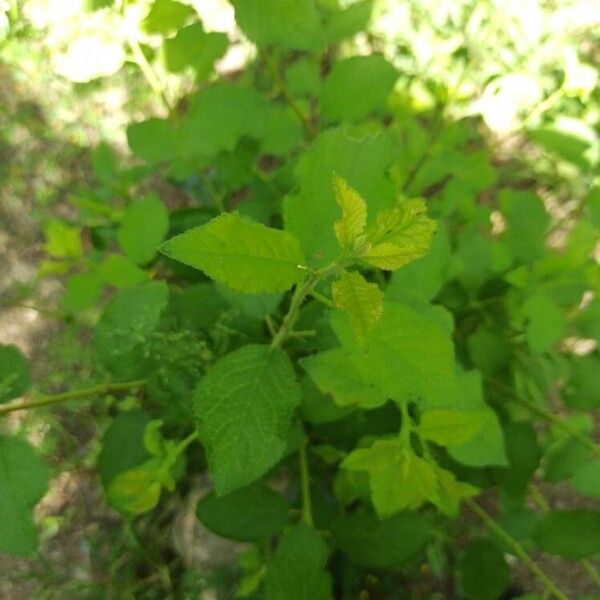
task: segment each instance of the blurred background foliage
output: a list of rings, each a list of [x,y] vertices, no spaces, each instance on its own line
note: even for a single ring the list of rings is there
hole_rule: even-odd
[[[218,203],[248,186],[271,199],[289,188],[295,157],[274,174],[253,164],[254,150],[236,142],[235,151],[191,172],[188,164],[174,162],[166,170],[153,165],[153,153],[161,154],[138,128],[139,145],[129,124],[188,110],[189,96],[216,76],[248,81],[275,94],[293,96],[290,107],[298,118],[275,120],[267,148],[275,156],[285,155],[315,123],[306,118],[319,102],[323,122],[361,119],[383,95],[404,140],[392,176],[408,194],[439,198],[438,215],[459,224],[452,261],[430,264],[432,278],[455,279],[473,290],[507,265],[503,249],[478,232],[484,225],[497,235],[512,225],[505,243],[531,270],[511,270],[511,285],[520,290],[549,291],[550,297],[528,292],[507,301],[525,306],[511,311],[516,329],[534,321],[525,334],[535,354],[566,334],[560,311],[571,302],[573,289],[600,290],[597,263],[584,263],[595,245],[600,224],[600,89],[600,4],[595,0],[318,0],[326,34],[338,58],[381,53],[398,72],[390,75],[386,64],[372,64],[373,81],[357,94],[351,68],[328,71],[334,57],[322,44],[304,12],[297,25],[304,33],[296,44],[294,27],[285,35],[294,58],[281,74],[236,25],[233,6],[225,0],[194,0],[178,4],[163,0],[0,0],[0,337],[3,343],[16,343],[32,360],[35,378],[48,390],[71,388],[88,381],[95,369],[88,347],[89,327],[99,316],[94,303],[103,285],[119,288],[147,276],[135,264],[104,252],[104,222],[121,222],[129,199],[153,189],[178,216],[180,230],[198,221],[184,209]],[[187,569],[185,527],[191,508],[175,498],[142,522],[146,539],[162,539],[165,518],[179,521],[179,533],[149,549],[105,507],[92,471],[109,418],[107,410],[86,403],[57,413],[27,414],[10,423],[60,463],[50,494],[38,511],[45,547],[38,561],[0,560],[0,597],[12,598],[102,597],[107,580],[117,597],[155,598],[175,584],[182,599],[215,588],[223,598],[233,597],[233,548],[207,539],[199,570]],[[599,391],[592,362],[577,358],[569,368],[555,355],[536,364],[533,377],[517,376],[517,385],[536,398],[547,382],[574,368],[570,397],[587,410]],[[498,319],[490,316],[487,325],[468,337],[463,353],[485,348],[482,372],[493,373],[507,360],[498,336]],[[536,262],[539,248],[527,239],[533,231],[564,255],[584,276],[585,282],[549,280],[559,261]],[[503,184],[534,191],[542,200],[543,211],[525,210],[512,194],[498,197],[501,211],[492,206],[488,191]],[[579,317],[587,338],[570,340],[589,357],[598,336],[596,310]],[[554,441],[564,460],[552,463],[569,475],[584,457]],[[466,298],[446,287],[444,305],[459,307]],[[258,559],[247,551],[238,567],[252,575]],[[260,218],[267,209],[259,201],[247,203],[247,214]],[[101,281],[66,278],[66,273],[99,272]],[[269,23],[255,26],[255,37],[274,35]],[[226,345],[232,318],[218,330]],[[572,425],[589,434],[589,418]],[[190,340],[191,351],[202,354],[205,348]],[[319,61],[301,51],[318,49]],[[485,293],[468,301],[486,303]]]

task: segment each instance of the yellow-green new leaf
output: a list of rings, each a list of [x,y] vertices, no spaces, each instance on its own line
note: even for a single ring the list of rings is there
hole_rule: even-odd
[[[334,223],[334,229],[336,237],[341,247],[345,249],[354,247],[355,242],[358,237],[363,234],[366,226],[367,214],[367,206],[365,201],[357,191],[348,184],[346,180],[334,173],[333,178],[333,185],[336,201],[342,210],[342,217]]]
[[[174,259],[205,272],[210,277],[236,291],[248,293],[272,293],[286,291],[303,278],[305,261],[298,241],[291,233],[268,227],[242,218],[237,212],[221,214],[202,226],[191,229],[173,238],[161,246],[161,252]]]
[[[383,314],[384,296],[382,292],[376,284],[367,282],[360,273],[344,271],[338,280],[332,284],[332,297],[334,305],[341,310],[347,313],[358,342],[362,345],[367,341]]]
[[[426,205],[422,199],[412,199],[398,204],[393,208],[379,213],[374,224],[367,233],[367,239],[372,245],[361,257],[364,262],[385,270],[395,270],[426,254],[430,248],[432,236],[436,228],[436,222],[426,216]]]

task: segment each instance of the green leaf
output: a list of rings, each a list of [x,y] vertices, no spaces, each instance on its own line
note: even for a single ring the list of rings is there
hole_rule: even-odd
[[[283,496],[273,491],[261,483],[254,483],[249,486],[236,490],[224,496],[219,497],[212,492],[202,498],[198,504],[196,512],[197,517],[208,529],[223,537],[240,541],[253,542],[269,537],[278,533],[282,530],[286,522],[289,507]]]
[[[148,34],[160,34],[164,35],[174,30],[181,28],[189,19],[197,14],[193,7],[173,0],[155,0],[153,3],[149,12],[142,23],[142,27]]]
[[[166,255],[183,263],[202,270],[217,282],[222,283],[237,291],[249,293],[271,293],[285,291],[302,280],[305,274],[302,267],[305,263],[299,244],[292,234],[243,219],[238,213],[224,213],[203,226],[195,228],[169,240],[159,249]]]
[[[217,286],[218,292],[229,304],[233,308],[238,310],[243,314],[254,319],[261,321],[275,312],[282,299],[282,294],[243,294],[235,292],[223,286]]]
[[[159,503],[161,492],[161,484],[159,472],[160,466],[158,459],[154,459],[143,464],[138,467],[119,473],[110,483],[106,492],[108,500],[112,506],[129,515],[139,515],[152,509]]]
[[[459,567],[459,580],[466,597],[470,600],[497,600],[508,585],[510,580],[510,572],[502,551],[495,543],[485,540],[477,540],[469,545],[460,560]]]
[[[353,250],[358,237],[362,235],[366,226],[367,218],[367,206],[365,201],[356,190],[349,186],[347,182],[341,177],[334,173],[333,180],[333,184],[336,202],[342,208],[342,217],[334,223],[334,229],[337,240],[342,248]]]
[[[373,0],[361,0],[350,5],[343,10],[333,10],[326,26],[326,36],[329,42],[339,42],[362,31],[367,28],[370,20],[373,4]]]
[[[134,154],[149,163],[158,163],[172,160],[177,154],[178,141],[173,124],[167,119],[162,119],[153,117],[144,121],[130,124],[127,128],[127,138],[129,146]]]
[[[75,313],[86,310],[94,305],[100,296],[103,286],[102,280],[98,273],[90,270],[89,272],[77,273],[69,277],[67,281],[65,294],[62,299],[61,303],[64,310],[70,313]]]
[[[342,348],[322,352],[302,358],[299,362],[314,382],[321,392],[332,395],[334,402],[341,407],[357,406],[366,409],[374,408],[384,405],[388,398],[378,387],[365,380],[353,365],[347,352]]]
[[[600,459],[597,459],[584,465],[576,472],[571,481],[573,487],[583,494],[591,497],[600,499]]]
[[[265,134],[261,146],[262,152],[276,156],[280,156],[290,153],[303,139],[303,133],[302,124],[299,119],[289,108],[281,106],[271,106],[267,113]]]
[[[368,218],[373,219],[377,211],[393,206],[394,189],[384,173],[394,160],[395,138],[388,132],[365,136],[342,128],[323,131],[298,161],[295,174],[299,187],[299,192],[284,199],[283,210],[285,228],[295,234],[299,239],[310,266],[315,267],[324,266],[339,257],[339,246],[333,228],[334,222],[339,219],[339,210],[331,182],[332,172],[338,173],[368,204]]]
[[[148,274],[140,268],[128,258],[119,254],[113,254],[106,257],[99,267],[97,272],[100,279],[104,284],[118,288],[133,286],[148,280]]]
[[[222,495],[255,481],[279,461],[285,450],[287,433],[294,409],[300,403],[300,392],[290,360],[283,351],[258,345],[247,345],[219,359],[201,381],[194,395],[194,405],[201,439],[206,448],[210,470],[217,494]]]
[[[97,462],[97,468],[105,491],[111,482],[117,475],[140,465],[148,459],[150,455],[144,446],[143,439],[146,427],[150,420],[149,414],[141,410],[131,410],[117,414],[101,440],[101,448]]]
[[[158,247],[167,233],[169,226],[168,212],[159,197],[155,194],[149,194],[144,199],[131,203],[125,212],[117,234],[119,244],[125,254],[137,264],[142,265],[150,262],[154,257]]]
[[[301,50],[318,50],[323,46],[324,40],[323,28],[315,4],[314,0],[254,0],[250,2],[243,0],[232,0],[235,10],[236,22],[250,40],[260,47],[264,47],[273,45],[288,49]]]
[[[150,336],[155,330],[168,301],[168,286],[163,282],[152,281],[135,287],[122,289],[109,301],[95,330],[92,340],[93,347],[100,362],[117,376],[132,377],[144,375],[144,362],[146,358],[146,347]]]
[[[550,350],[559,341],[564,337],[567,325],[567,320],[563,310],[548,295],[536,294],[527,298],[523,306],[523,310],[524,314],[528,320],[526,328],[526,338],[531,351],[537,355]]]
[[[600,512],[589,509],[577,509],[575,510],[556,510],[545,514],[536,527],[534,534],[534,539],[541,550],[569,559],[576,560],[592,556],[600,552]]]
[[[355,56],[335,63],[324,82],[321,97],[321,108],[323,119],[329,123],[337,121],[357,121],[375,112],[381,112],[385,108],[387,99],[391,92],[398,77],[398,71],[381,55],[372,54],[368,56]]]
[[[187,67],[193,67],[199,79],[204,79],[212,72],[214,63],[225,54],[228,46],[228,39],[226,33],[214,32],[206,33],[200,23],[195,23],[179,30],[174,38],[165,39],[163,47],[165,68],[172,73],[180,73]]]
[[[430,251],[426,254],[393,273],[385,291],[386,299],[398,302],[429,302],[436,296],[446,281],[451,252],[450,241],[446,226],[439,222],[437,231],[433,237]]]
[[[398,203],[394,208],[379,213],[374,224],[367,232],[367,239],[373,245],[360,257],[365,263],[386,270],[395,270],[426,254],[430,247],[432,237],[437,224],[426,216],[427,207],[424,201],[419,198]]]
[[[480,416],[476,413],[444,409],[438,409],[427,412],[421,417],[421,421],[418,428],[419,435],[423,438],[442,446],[454,446],[462,444],[471,439],[480,430],[482,423]]]
[[[16,556],[30,557],[37,550],[37,534],[31,510],[48,490],[48,470],[32,447],[24,441],[15,437],[0,436],[0,551]]]
[[[499,202],[507,221],[507,228],[504,239],[511,253],[516,259],[528,264],[544,254],[544,242],[550,218],[546,212],[541,198],[530,192],[526,192],[510,190],[502,190],[499,195]]]
[[[83,253],[83,247],[81,239],[81,228],[71,226],[60,220],[51,220],[45,227],[45,233],[47,240],[44,248],[47,253],[54,258],[61,259],[77,259],[81,257]]]
[[[371,447],[358,449],[350,453],[342,463],[342,468],[353,471],[366,471],[369,475],[369,484],[373,505],[380,518],[386,518],[402,510],[417,508],[427,501],[431,502],[447,515],[453,516],[457,515],[460,498],[475,496],[479,491],[468,483],[457,482],[452,473],[418,456],[399,439],[383,439],[375,441]]]
[[[0,344],[0,403],[3,403],[23,395],[29,388],[31,384],[31,378],[29,366],[27,360],[16,346]]]
[[[372,333],[368,347],[362,348],[358,345],[356,337],[345,315],[338,312],[332,313],[332,324],[337,336],[363,381],[378,388],[384,396],[398,401],[409,400],[418,400],[423,411],[435,408],[456,408],[456,382],[453,345],[450,335],[431,317],[422,315],[405,305],[386,303],[383,316]]]
[[[563,394],[564,400],[568,406],[575,408],[587,410],[594,410],[600,407],[600,378],[597,376],[600,371],[600,356],[596,353],[581,357],[574,356],[571,365],[569,378]]]
[[[334,403],[330,395],[325,394],[320,390],[317,387],[309,377],[303,377],[300,382],[302,394],[302,400],[299,412],[303,420],[316,425],[321,424],[328,423],[342,419],[347,416],[352,412],[352,408],[346,408],[338,406]]]
[[[359,272],[349,272],[344,270],[340,276],[331,286],[333,303],[335,307],[343,311],[347,314],[359,345],[364,346],[369,340],[372,333],[383,315],[384,308],[383,299],[383,294],[376,284],[367,282]]]
[[[328,555],[328,549],[315,530],[306,523],[302,521],[289,529],[282,538],[272,560],[268,563],[265,584],[265,600],[332,600],[331,579],[325,568]]]
[[[480,423],[480,427],[470,439],[462,443],[448,448],[449,455],[462,464],[474,467],[482,467],[491,465],[500,466],[507,465],[508,461],[506,456],[503,431],[495,411],[485,402],[483,395],[481,377],[477,371],[469,371],[458,376],[458,396],[457,407],[466,414],[476,415]]]
[[[181,126],[178,131],[178,143],[176,154],[192,159],[193,163],[207,164],[221,152],[232,152],[243,137],[262,139],[265,134],[269,106],[262,96],[252,88],[221,81],[202,89],[191,97],[188,111],[181,120]]]
[[[388,519],[380,520],[370,510],[360,509],[354,512],[342,514],[335,519],[332,525],[332,531],[336,545],[349,557],[351,561],[361,566],[374,569],[393,569],[412,559],[424,546],[430,534],[430,526],[426,518],[416,512],[401,512]]]

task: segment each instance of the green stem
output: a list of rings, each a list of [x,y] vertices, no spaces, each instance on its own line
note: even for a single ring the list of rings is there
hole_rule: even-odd
[[[568,596],[561,592],[550,578],[541,569],[532,559],[520,543],[507,532],[482,508],[472,499],[468,498],[464,502],[481,520],[490,531],[500,540],[509,547],[514,554],[519,558],[528,569],[544,586],[545,590],[559,600],[569,600]]]
[[[303,443],[299,450],[299,459],[302,496],[302,517],[309,525],[313,525],[312,505],[310,491],[310,478],[307,454],[307,444]]]
[[[13,412],[57,404],[78,399],[83,399],[99,395],[104,395],[137,388],[142,387],[146,384],[146,380],[135,380],[130,382],[102,384],[88,388],[51,395],[42,395],[36,399],[23,402],[18,402],[0,406],[0,416]]]
[[[271,344],[271,348],[276,348],[281,346],[290,335],[294,324],[298,316],[299,310],[306,297],[310,295],[318,282],[335,272],[338,268],[337,261],[322,269],[315,271],[310,275],[301,283],[297,285],[291,300],[289,308],[278,331],[273,338]]]
[[[309,295],[316,300],[331,309],[335,308],[333,303],[330,299],[314,290],[312,290]]]
[[[166,109],[170,112],[172,108],[171,104],[166,96],[163,85],[158,76],[148,61],[141,48],[138,41],[134,37],[129,34],[126,34],[126,41],[130,48],[133,54],[134,60],[142,72],[146,80],[154,92],[160,99]]]
[[[529,411],[545,420],[562,431],[588,449],[595,455],[600,456],[600,446],[576,429],[573,428],[562,418],[518,395],[510,388],[499,382],[490,380],[495,386],[502,389],[512,397],[517,402]]]

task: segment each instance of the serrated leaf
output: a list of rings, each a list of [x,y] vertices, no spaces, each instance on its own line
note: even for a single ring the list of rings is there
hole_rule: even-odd
[[[286,445],[286,436],[294,410],[300,401],[300,392],[290,360],[283,351],[258,345],[247,345],[219,359],[201,381],[194,395],[194,407],[201,439],[206,448],[211,475],[218,495],[226,494],[256,480],[280,460],[284,453]]]
[[[29,388],[31,384],[31,379],[29,365],[27,360],[16,346],[0,344],[0,403],[3,403],[23,395]]]
[[[353,249],[357,238],[363,233],[366,226],[367,218],[367,207],[366,203],[359,193],[354,189],[341,177],[334,173],[333,180],[333,185],[336,201],[342,210],[342,217],[334,223],[334,229],[338,242],[343,249]]]
[[[243,218],[237,213],[224,213],[202,226],[190,230],[167,241],[160,249],[167,256],[203,271],[212,278],[236,291],[248,293],[270,293],[286,291],[304,278],[302,267],[305,263],[299,244],[295,237],[288,232],[270,228]]]
[[[423,548],[429,536],[430,528],[428,521],[421,514],[414,512],[401,512],[388,519],[380,520],[371,510],[360,509],[352,513],[342,514],[335,519],[332,525],[333,534],[336,545],[356,564],[370,568],[383,569],[390,569],[398,567],[412,558]]]
[[[265,600],[332,600],[331,578],[325,569],[328,553],[327,547],[316,531],[305,522],[301,521],[289,529],[281,539],[274,556],[267,566],[267,573],[265,581]]]
[[[373,505],[380,518],[386,518],[402,510],[415,509],[428,501],[434,504],[444,513],[454,517],[457,513],[460,499],[478,494],[478,490],[469,484],[456,481],[454,474],[416,455],[398,439],[387,440],[376,440],[372,447],[365,449],[357,449],[350,453],[342,463],[343,468],[351,470],[366,471],[369,475],[369,484]]]
[[[381,112],[385,107],[387,98],[390,94],[398,77],[398,72],[382,55],[372,54],[367,56],[355,56],[334,63],[332,68],[324,82],[321,97],[322,116],[325,121],[329,123],[342,120],[347,121],[356,121],[365,117],[374,112]]]
[[[152,281],[135,287],[122,289],[107,304],[93,335],[92,344],[98,358],[102,364],[116,375],[123,377],[136,377],[144,374],[144,363],[146,356],[146,348],[150,335],[156,330],[160,317],[168,303],[168,288],[165,283]]]
[[[367,239],[373,245],[360,257],[365,263],[386,270],[395,270],[426,254],[430,247],[432,237],[437,224],[426,216],[427,207],[424,201],[420,199],[413,199],[398,203],[394,208],[379,213],[373,226],[367,230]]]
[[[458,394],[457,407],[466,413],[477,415],[481,425],[472,437],[466,441],[448,448],[448,452],[454,459],[463,464],[475,467],[482,467],[491,465],[503,466],[508,464],[505,450],[503,430],[495,411],[484,401],[482,388],[481,377],[478,371],[471,371],[460,374],[457,379],[458,387]]]
[[[48,489],[48,470],[33,448],[26,442],[15,437],[0,436],[0,551],[16,556],[29,557],[37,550],[37,534],[32,515],[32,509]]]
[[[323,131],[298,160],[295,174],[299,187],[299,192],[284,199],[283,214],[286,229],[294,233],[300,241],[307,260],[312,267],[324,266],[339,257],[340,251],[333,227],[334,222],[339,218],[339,211],[331,181],[332,172],[336,172],[347,181],[367,201],[369,217],[374,219],[377,212],[393,206],[394,190],[385,173],[394,159],[396,138],[388,131],[366,136],[341,128]]]
[[[385,396],[396,401],[417,400],[423,410],[438,408],[456,408],[456,381],[453,346],[450,332],[446,331],[431,317],[422,315],[406,305],[386,303],[383,316],[372,333],[368,347],[361,348],[346,316],[339,312],[332,313],[331,321],[335,332],[350,360],[364,382],[374,386]]]
[[[365,380],[354,366],[347,353],[342,349],[334,349],[319,353],[300,359],[300,363],[309,375],[321,392],[332,395],[334,401],[338,406],[345,407],[357,406],[366,409],[374,408],[384,405],[388,397],[373,384]]]
[[[419,435],[423,438],[442,446],[453,446],[461,444],[471,439],[480,428],[482,423],[480,416],[476,413],[445,409],[438,409],[427,412],[421,417],[421,421],[418,428]]]
[[[289,49],[302,50],[317,50],[321,48],[324,42],[324,33],[320,18],[314,0],[254,0],[250,2],[243,0],[233,0],[236,20],[238,25],[250,39],[260,47],[274,45]]]
[[[195,23],[179,30],[173,38],[166,39],[163,45],[165,68],[172,73],[180,73],[187,67],[194,68],[198,79],[204,79],[212,72],[214,63],[225,54],[228,46],[228,39],[226,33],[216,32],[205,32],[200,23]]]
[[[600,552],[600,512],[592,509],[576,509],[574,510],[557,510],[547,513],[538,523],[534,532],[534,539],[540,549],[549,553],[575,560],[592,556]]]
[[[129,515],[137,515],[149,511],[157,505],[160,499],[161,491],[161,484],[158,472],[158,467],[153,460],[140,466],[120,473],[111,481],[106,492],[108,500],[112,506]]]
[[[210,530],[223,537],[240,541],[252,542],[267,538],[281,531],[285,525],[289,507],[283,496],[271,490],[262,483],[255,483],[220,497],[211,492],[199,501],[196,512],[199,520]]]
[[[369,339],[373,331],[383,315],[384,308],[383,299],[383,293],[376,284],[367,282],[360,273],[344,271],[332,285],[332,297],[335,307],[343,311],[347,314],[359,345],[364,345]]]
[[[142,22],[142,27],[147,33],[154,34],[165,34],[170,31],[178,29],[184,25],[188,19],[196,15],[196,12],[192,6],[178,2],[174,0],[155,0],[152,5],[148,14]]]
[[[131,203],[125,212],[117,234],[119,244],[123,251],[131,260],[140,265],[150,262],[156,254],[158,248],[167,233],[169,225],[168,212],[159,197],[155,194],[150,194],[144,199]]]

